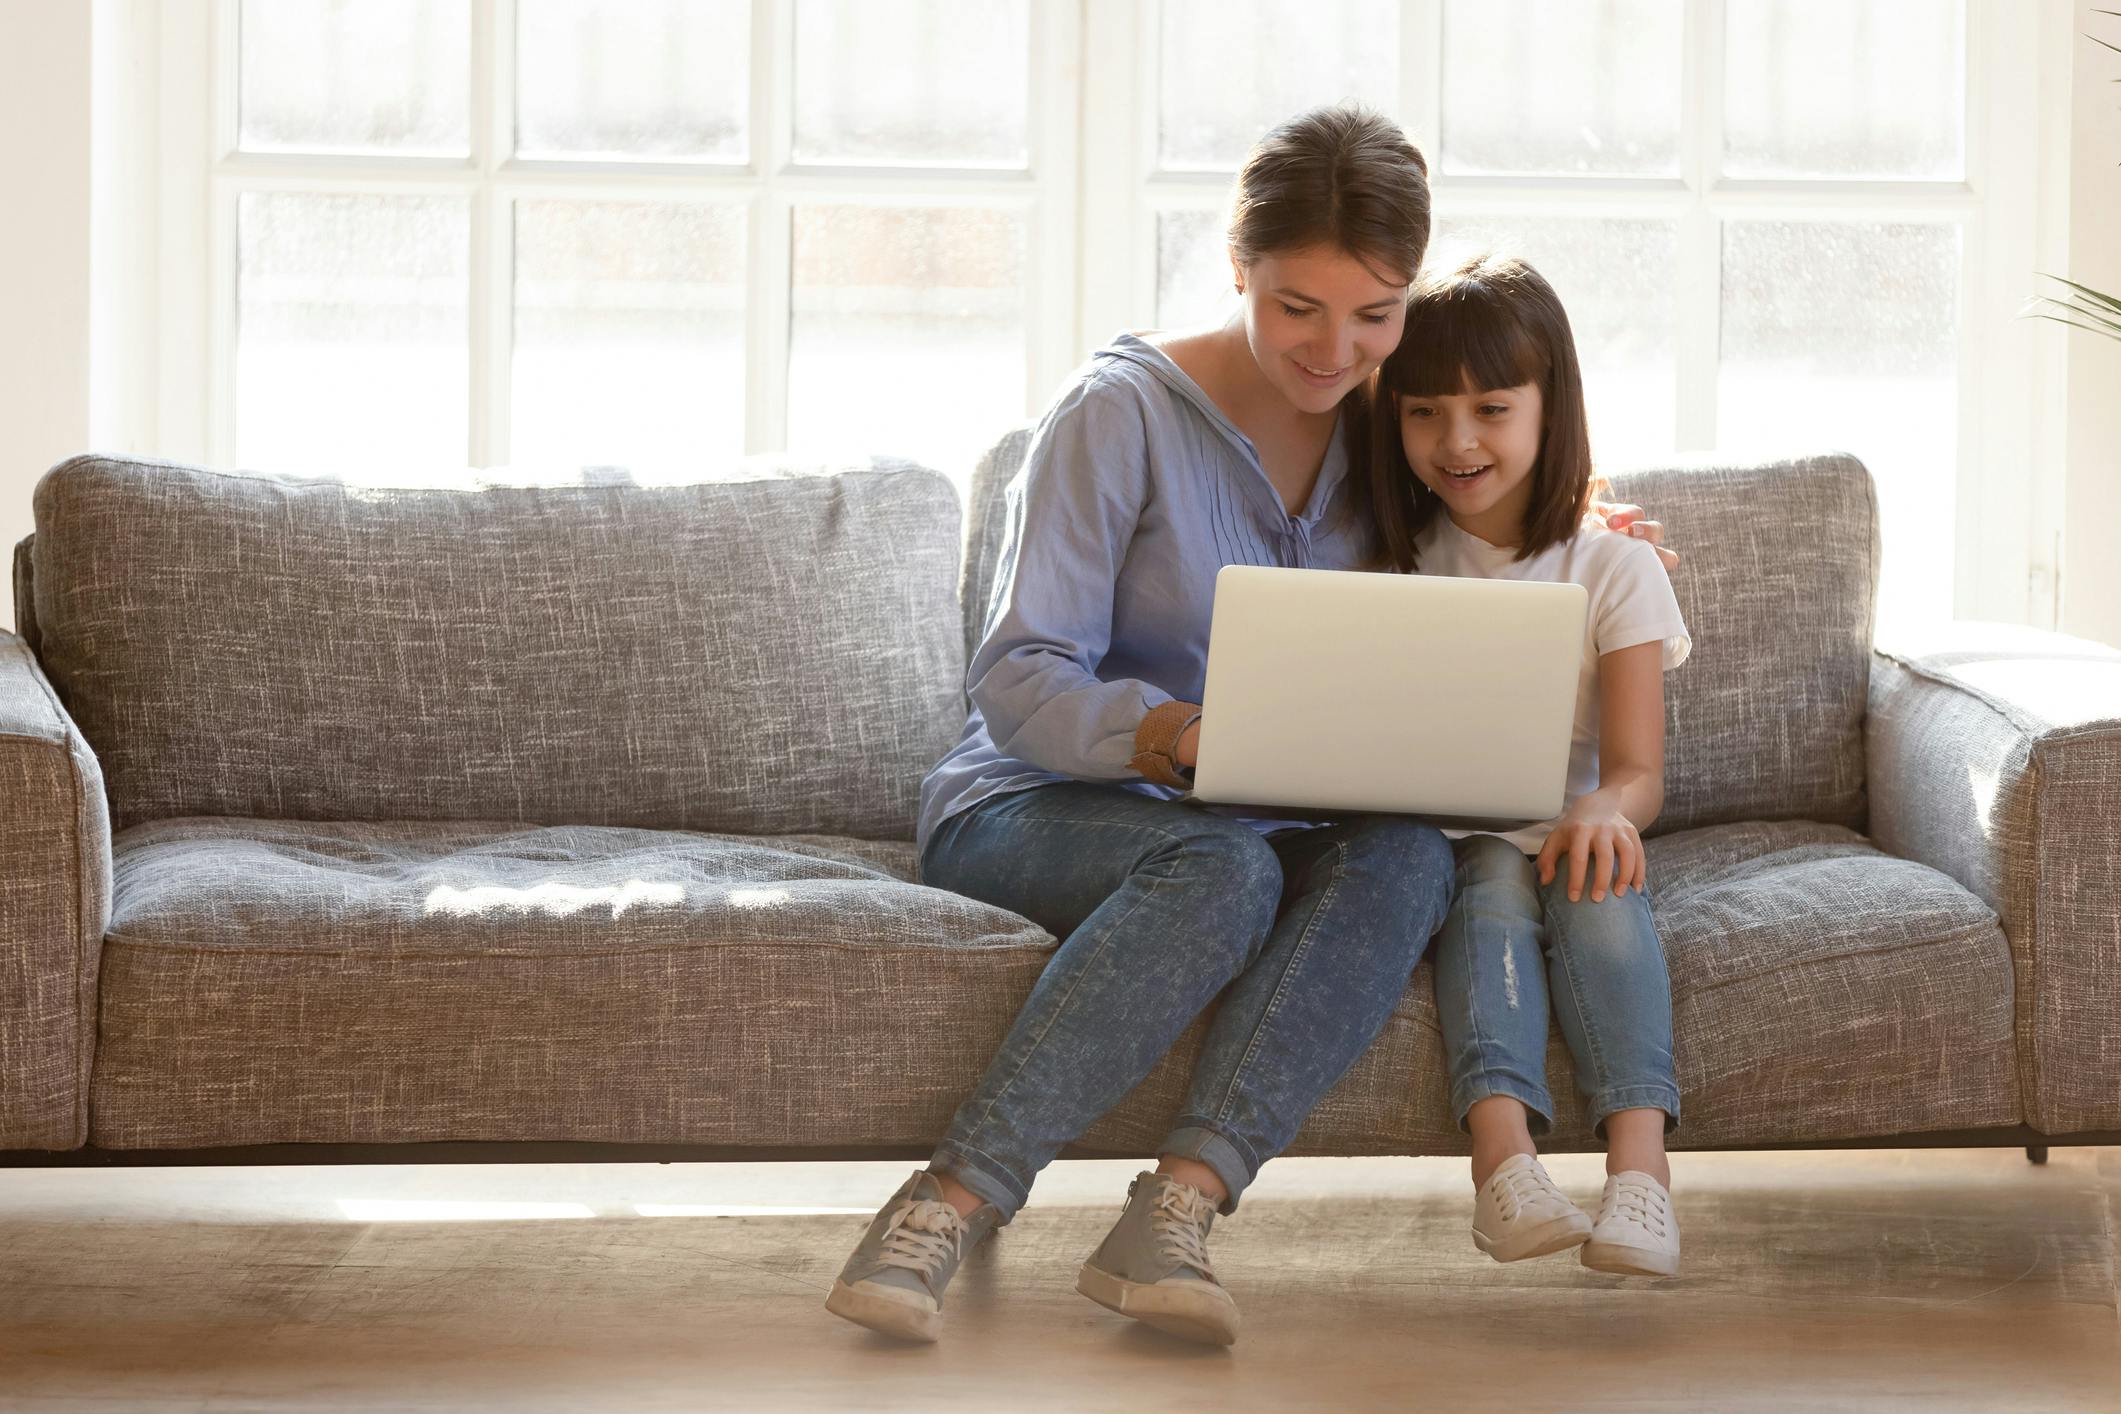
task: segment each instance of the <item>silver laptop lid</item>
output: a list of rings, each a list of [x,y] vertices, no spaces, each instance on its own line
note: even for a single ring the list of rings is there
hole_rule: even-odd
[[[1553,817],[1563,806],[1589,596],[1576,584],[1226,565],[1217,575],[1193,799],[1221,803],[1425,815],[1492,828]]]

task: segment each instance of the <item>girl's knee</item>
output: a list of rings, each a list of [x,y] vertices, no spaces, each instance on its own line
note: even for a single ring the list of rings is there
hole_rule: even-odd
[[[1565,871],[1558,871],[1555,880],[1541,889],[1549,945],[1557,948],[1581,950],[1589,947],[1611,952],[1643,951],[1661,960],[1661,950],[1645,897],[1633,889],[1624,895],[1609,891],[1602,900],[1593,900],[1587,887],[1579,899],[1569,900]]]
[[[1489,834],[1478,834],[1461,839],[1453,846],[1457,876],[1461,887],[1480,884],[1528,885],[1536,881],[1533,863],[1516,845],[1501,837]]]

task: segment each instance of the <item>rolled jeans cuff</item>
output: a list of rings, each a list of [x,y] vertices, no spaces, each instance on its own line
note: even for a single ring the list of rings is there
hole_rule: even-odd
[[[1227,1196],[1217,1212],[1226,1216],[1235,1212],[1241,1192],[1248,1186],[1257,1171],[1234,1142],[1218,1131],[1197,1122],[1173,1129],[1157,1150],[1159,1154],[1195,1160],[1204,1164],[1214,1171],[1224,1186]]]
[[[1543,1085],[1534,1084],[1501,1071],[1484,1071],[1453,1085],[1451,1101],[1454,1114],[1461,1132],[1468,1130],[1468,1116],[1472,1106],[1483,1099],[1506,1095],[1517,1100],[1527,1109],[1527,1129],[1535,1139],[1545,1137],[1552,1129],[1552,1098]]]
[[[981,1200],[996,1207],[1002,1214],[1002,1225],[1010,1222],[1028,1198],[1028,1189],[997,1171],[981,1167],[977,1161],[958,1148],[946,1143],[935,1149],[928,1166],[931,1172],[948,1175]]]
[[[1648,1084],[1611,1088],[1590,1096],[1589,1103],[1593,1135],[1604,1140],[1604,1122],[1611,1114],[1628,1109],[1647,1108],[1663,1110],[1666,1117],[1664,1129],[1667,1136],[1679,1128],[1680,1097],[1676,1088],[1668,1085]]]

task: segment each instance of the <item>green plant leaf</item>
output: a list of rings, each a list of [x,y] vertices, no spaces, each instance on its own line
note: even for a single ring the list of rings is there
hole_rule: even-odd
[[[2121,323],[2112,312],[2104,308],[2081,301],[2057,301],[2049,300],[2048,303],[2073,314],[2103,324],[2109,324],[2121,329]]]
[[[2077,322],[2058,315],[2045,313],[2035,313],[2029,317],[2053,321],[2077,329],[2121,342],[2121,333],[2109,328],[2099,328]]]
[[[2092,333],[2121,341],[2121,323],[2092,314],[2073,306],[2049,300],[2041,299],[2028,304],[2021,312],[2021,317],[2050,320]]]
[[[2076,291],[2078,295],[2116,313],[2121,315],[2121,298],[2106,294],[2064,277],[2050,274],[2041,273],[2039,277],[2054,281]]]

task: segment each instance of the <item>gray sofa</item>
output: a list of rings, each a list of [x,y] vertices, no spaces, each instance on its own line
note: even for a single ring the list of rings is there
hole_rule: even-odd
[[[1019,428],[984,459],[964,518],[949,481],[917,466],[759,467],[722,482],[488,473],[443,486],[271,477],[93,455],[62,462],[35,490],[36,533],[15,554],[17,634],[0,639],[0,1163],[360,1158],[921,1154],[994,1049],[1056,941],[1022,917],[920,885],[911,841],[918,782],[961,727],[968,646],[976,642],[1026,438]],[[1696,467],[1625,476],[1619,493],[1654,508],[1688,558],[1675,583],[1697,647],[1669,684],[1668,802],[1649,847],[1653,903],[1672,969],[1686,1147],[2116,1138],[2121,1112],[2121,653],[2042,632],[1959,628],[1919,654],[1873,650],[1877,544],[1870,478],[1848,457]],[[1301,1153],[1457,1152],[1426,963],[1379,1041],[1312,1117]],[[1199,1024],[1079,1150],[1141,1153],[1164,1129],[1199,1039]],[[1588,1142],[1560,1044],[1550,1055],[1560,1148]]]

